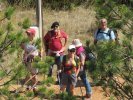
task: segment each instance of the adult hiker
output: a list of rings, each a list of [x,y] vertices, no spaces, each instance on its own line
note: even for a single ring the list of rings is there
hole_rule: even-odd
[[[80,70],[78,76],[79,77],[80,77],[85,87],[86,91],[86,95],[85,96],[86,98],[90,98],[92,93],[91,87],[86,75],[85,69],[85,65],[86,55],[85,49],[82,44],[80,40],[78,39],[74,39],[72,42],[73,46],[74,44],[76,48],[76,56],[78,56],[81,64],[80,65]]]
[[[58,71],[60,68],[61,63],[62,59],[62,58],[64,54],[65,47],[67,42],[68,36],[63,30],[60,30],[59,26],[59,22],[54,22],[53,24],[52,22],[51,29],[51,30],[47,32],[43,39],[44,41],[45,51],[47,56],[51,56],[55,58],[55,63],[57,66]],[[48,76],[52,76],[52,72],[53,66],[55,64],[52,64],[49,70]],[[57,78],[58,80],[57,82],[61,79]]]
[[[38,27],[34,26],[29,27],[26,31],[26,33],[31,43],[32,42],[33,43],[34,41],[35,43],[38,38],[39,40],[39,32]]]
[[[107,19],[104,18],[100,20],[100,25],[98,29],[96,31],[94,35],[94,43],[95,45],[98,41],[102,41],[107,40],[105,41],[110,40],[116,41],[115,40],[116,37],[114,31],[113,33],[113,29],[112,31],[111,29],[107,27]]]
[[[38,81],[37,80],[37,76],[36,76],[38,72],[38,70],[34,68],[33,69],[32,62],[33,62],[35,57],[38,56],[39,53],[38,52],[37,48],[33,45],[28,43],[22,42],[21,45],[21,47],[24,51],[23,57],[23,61],[25,65],[28,72],[27,76],[26,76],[24,84],[27,83],[29,83],[30,79],[32,81],[31,86],[27,86],[27,90],[29,90],[31,87],[35,93],[36,91],[36,85]]]
[[[28,73],[25,79],[25,83],[24,84],[29,82],[26,82],[31,80],[32,81],[32,85],[31,86],[27,86],[28,91],[31,87],[35,93],[36,92],[35,87],[36,89],[36,85],[38,81],[37,82],[37,77],[38,69],[34,68],[33,69],[32,62],[34,62],[34,58],[38,56],[39,56],[39,51],[36,45],[37,38],[38,40],[39,38],[38,27],[34,26],[30,26],[32,27],[29,27],[26,31],[27,36],[29,40],[29,42],[27,43],[23,42],[21,43],[21,47],[24,51],[23,57],[23,61],[28,71]],[[31,77],[30,75],[31,73]]]
[[[70,85],[70,91],[71,95],[74,95],[74,87],[76,86],[77,80],[77,76],[79,72],[80,64],[79,60],[78,59],[77,57],[76,59],[75,52],[76,54],[76,49],[74,45],[70,45],[68,48],[68,54],[66,55],[64,55],[62,63],[62,72],[61,85],[61,89],[59,89],[63,92],[64,92],[67,85]]]

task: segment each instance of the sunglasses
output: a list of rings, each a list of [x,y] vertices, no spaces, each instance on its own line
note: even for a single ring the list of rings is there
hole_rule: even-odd
[[[72,49],[70,49],[69,52],[75,52],[77,50],[74,48]]]
[[[60,26],[56,25],[55,24],[54,28],[58,28]]]

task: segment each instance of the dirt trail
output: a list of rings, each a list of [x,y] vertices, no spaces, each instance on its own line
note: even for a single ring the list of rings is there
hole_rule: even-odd
[[[97,86],[93,86],[95,87],[92,87],[93,94],[92,95],[92,99],[90,100],[109,100],[109,98],[105,96],[104,97],[104,92],[103,92],[101,87]],[[83,95],[85,95],[85,88],[83,86],[80,88],[81,87],[76,87],[74,91],[75,91],[75,95],[79,97],[82,97],[81,89],[82,89]],[[59,92],[59,86],[57,85],[53,85],[49,88],[54,88],[56,93],[58,94]],[[85,100],[87,100],[86,98]]]
[[[103,91],[101,87],[99,86],[92,86],[92,99],[90,100],[110,100],[108,99],[110,98],[105,96]],[[78,97],[82,98],[82,93],[83,91],[83,95],[85,95],[85,89],[83,84],[80,79],[77,84],[78,84],[75,89],[74,92],[75,90],[75,95]],[[48,86],[48,89],[54,89],[55,94],[59,94],[60,92],[59,88],[60,90],[59,85],[55,85],[51,84],[52,85]],[[10,86],[9,90],[13,91],[14,90],[22,86],[19,84],[20,85],[15,84],[14,85],[10,85]],[[40,82],[43,80],[43,76],[41,75],[39,75],[38,78]],[[40,96],[36,97],[32,97],[34,98],[31,100],[40,100],[39,97]],[[56,77],[56,73],[53,73],[53,77],[57,78]],[[0,97],[0,100],[6,100],[1,98],[3,97]],[[40,86],[42,85],[37,85],[37,88]],[[25,88],[21,89],[24,90],[25,90]],[[92,81],[91,79],[90,81]],[[78,100],[80,100],[79,98]],[[86,98],[85,100],[87,100]],[[54,70],[55,72],[55,69]],[[82,92],[81,91],[82,89]]]
[[[93,94],[92,95],[92,99],[90,100],[109,100],[109,97],[104,96],[104,92],[103,92],[101,87],[99,86],[95,86],[93,87],[92,88]],[[79,97],[79,99],[77,100],[81,100],[82,97],[81,88],[84,96],[85,94],[85,89],[82,85],[80,89],[79,85],[78,87],[76,87],[74,91],[75,91],[75,96]],[[59,94],[60,93],[59,86],[60,85],[51,85],[47,88],[50,89],[54,89],[55,91],[54,90],[55,94]],[[10,90],[14,90],[16,87],[16,89],[20,87],[21,86],[16,85],[12,85],[10,88]],[[37,97],[33,97],[33,99],[31,100],[40,100],[38,95]],[[4,100],[6,99],[1,99],[1,98],[0,96],[0,100]],[[24,88],[21,90],[26,90]],[[85,100],[87,100],[86,98]]]

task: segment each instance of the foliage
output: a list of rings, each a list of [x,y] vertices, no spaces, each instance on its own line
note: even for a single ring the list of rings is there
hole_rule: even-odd
[[[27,42],[29,41],[27,37],[24,35],[23,34],[25,30],[26,29],[31,25],[30,22],[31,21],[27,18],[22,21],[24,22],[18,22],[18,26],[11,23],[12,16],[15,10],[14,8],[9,6],[10,7],[4,10],[6,11],[3,11],[3,18],[1,18],[0,23],[3,23],[1,24],[0,25],[0,82],[0,96],[1,96],[6,99],[12,99],[16,98],[21,100],[23,99],[27,99],[28,96],[29,98],[34,96],[33,92],[30,91],[25,93],[23,97],[21,97],[21,94],[17,94],[13,93],[10,92],[10,88],[16,89],[17,88],[13,86],[14,84],[18,85],[20,84],[22,79],[27,75],[27,71],[24,66],[25,66],[23,62],[22,61],[22,57],[23,51],[20,47],[20,43],[23,42]],[[48,70],[50,66],[50,65],[54,63],[54,61],[52,57],[43,57],[41,61],[40,57],[36,57],[34,60],[36,61],[32,63],[33,67],[38,68],[39,70],[39,75],[40,73],[43,77],[44,82],[42,82],[42,87],[43,85],[47,85],[50,83],[54,83],[54,79],[52,78],[47,78],[46,80],[46,75],[48,74]],[[49,98],[53,97],[54,95],[54,91],[52,90],[47,90],[45,93],[46,97]],[[41,39],[37,40],[35,44],[39,47],[40,41],[40,40]],[[17,26],[17,30],[15,29]]]
[[[89,0],[42,0],[42,3],[43,7],[48,8],[50,8],[56,10],[62,10],[60,9],[65,10],[69,10],[70,8],[70,10],[77,6],[78,6],[86,2],[87,1],[91,1]],[[32,8],[36,7],[37,2],[36,1],[38,0],[7,0],[7,2],[11,5],[18,5],[24,8],[27,8],[34,7]]]
[[[96,9],[96,16],[98,20],[101,18],[107,18],[108,22],[108,26],[111,28],[115,28],[120,31],[119,35],[124,35],[123,41],[120,37],[120,44],[116,44],[111,42],[102,42],[96,45],[97,46],[92,45],[90,46],[93,50],[95,53],[97,57],[96,61],[88,62],[87,61],[88,68],[93,67],[91,70],[91,75],[94,81],[95,82],[101,85],[106,92],[107,90],[107,94],[113,98],[113,96],[119,100],[123,99],[127,99],[129,100],[133,98],[133,68],[132,64],[133,54],[132,36],[133,30],[133,11],[132,7],[133,5],[133,1],[131,0],[43,0],[43,7],[44,7],[56,10],[71,10],[76,7],[83,4],[87,6],[87,5],[94,4],[94,5]],[[10,78],[4,83],[1,83],[0,86],[3,86],[0,91],[0,95],[3,95],[8,97],[11,98],[14,96],[9,93],[8,87],[11,85],[8,83],[15,83],[26,75],[26,72],[23,67],[24,66],[21,61],[21,55],[22,51],[19,47],[19,43],[23,40],[24,40],[24,36],[22,34],[24,29],[28,28],[30,25],[30,21],[27,17],[24,21],[18,23],[21,28],[21,30],[17,30],[17,33],[14,29],[14,26],[10,20],[15,9],[12,7],[10,7],[5,10],[3,18],[0,19],[0,23],[5,23],[1,25],[0,26],[0,63],[1,61],[0,70],[0,80],[2,80],[6,78]],[[47,88],[49,84],[47,83],[52,83],[55,81],[51,78],[46,78],[50,64],[54,63],[53,62],[53,58],[46,57],[45,56],[41,62],[40,58],[35,58],[35,63],[33,63],[33,66],[39,69],[39,73],[44,76],[44,78],[41,86],[38,91],[42,93],[43,93],[42,98],[48,98],[50,99],[55,97],[53,90],[47,90]],[[29,8],[33,7],[34,9],[36,2],[33,0],[7,0],[8,3],[14,6],[18,6],[24,8]],[[14,60],[10,65],[6,66],[6,67],[1,64],[6,63],[5,58],[5,57],[13,55],[13,54],[17,54],[17,58],[14,58]],[[60,98],[68,100],[74,99],[76,98],[68,95],[69,94],[64,93],[60,94]],[[23,98],[18,95],[13,95],[15,96],[19,99],[25,99],[25,95]],[[31,93],[27,93],[27,96],[33,96],[33,94]],[[25,41],[27,41],[26,38]]]
[[[92,45],[90,46],[95,52],[97,56],[97,60],[96,60],[94,65],[92,66],[92,62],[88,62],[88,67],[95,67],[93,69],[92,71],[91,69],[92,77],[96,83],[100,84],[109,96],[110,96],[113,94],[118,100],[125,99],[131,100],[133,97],[133,84],[132,86],[133,80],[133,62],[132,64],[133,58],[133,52],[132,37],[133,27],[132,29],[133,23],[133,10],[130,5],[132,5],[128,3],[133,1],[131,0],[127,0],[130,2],[127,2],[123,0],[95,0],[95,5],[98,19],[105,18],[108,20],[108,26],[111,28],[115,28],[121,33],[118,33],[119,39],[120,39],[119,44],[110,42],[104,42],[106,41],[100,42],[95,46]],[[125,36],[124,37],[122,40],[121,35]],[[108,94],[107,88],[109,88],[109,92],[110,91]]]
[[[66,93],[62,93],[59,95],[61,100],[76,100],[76,97],[72,96],[72,95],[65,92]]]

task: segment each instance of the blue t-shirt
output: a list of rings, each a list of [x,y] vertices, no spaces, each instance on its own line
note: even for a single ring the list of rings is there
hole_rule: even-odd
[[[116,38],[114,33],[112,29],[109,37],[109,33],[108,35],[109,28],[105,29],[107,30],[100,30],[99,33],[97,29],[96,33],[95,31],[94,38],[99,41],[100,40],[110,40],[110,39],[114,40]],[[97,34],[97,32],[98,32],[98,33]]]

